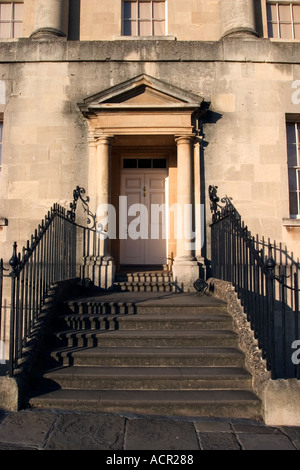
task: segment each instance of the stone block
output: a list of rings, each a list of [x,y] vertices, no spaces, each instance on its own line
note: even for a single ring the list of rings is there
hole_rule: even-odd
[[[218,94],[212,96],[212,104],[216,110],[217,108],[219,112],[221,112],[232,113],[236,111],[235,99],[235,95],[233,94]]]
[[[275,426],[300,426],[300,403],[299,399],[300,389],[300,381],[296,379],[278,379],[276,380],[270,380],[265,387],[263,391],[262,396],[264,411],[264,420],[267,425]]]
[[[13,199],[31,199],[36,198],[39,192],[39,186],[40,182],[38,181],[13,181],[9,183],[8,190],[8,198]]]
[[[186,261],[181,261],[175,260],[172,268],[173,274],[173,278],[176,291],[190,292],[195,292],[195,289],[193,285],[196,280],[200,278],[200,268],[197,262],[192,261],[188,262]]]
[[[0,401],[2,410],[13,411],[19,411],[19,388],[17,383],[15,379],[7,376],[3,376],[5,377],[0,377]]]

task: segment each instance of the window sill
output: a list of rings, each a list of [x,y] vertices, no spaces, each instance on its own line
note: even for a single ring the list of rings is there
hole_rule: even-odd
[[[148,40],[152,41],[159,40],[174,40],[178,39],[174,36],[125,36],[121,35],[123,36],[116,36],[115,35],[114,40],[133,40],[137,41],[142,40]]]
[[[289,38],[291,39],[285,38],[287,39],[283,38],[268,38],[271,42],[275,42],[288,43],[299,43],[300,41],[300,37],[299,39],[295,39]]]
[[[0,38],[0,42],[17,42],[22,38]]]
[[[284,218],[283,220],[282,218],[283,224],[283,226],[290,227],[300,227],[300,219],[294,219],[288,218]]]

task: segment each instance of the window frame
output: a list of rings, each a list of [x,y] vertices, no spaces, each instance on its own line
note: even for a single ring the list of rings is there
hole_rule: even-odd
[[[168,36],[168,0],[122,0],[122,17],[121,32],[121,36],[127,38],[138,38],[145,37],[149,38],[164,37]],[[151,3],[151,16],[149,20],[151,23],[151,30],[152,34],[144,36],[139,34],[139,25],[142,20],[146,20],[140,18],[138,13],[139,9],[138,8],[140,3]],[[125,17],[125,1],[135,3],[137,4],[136,33],[129,35],[125,34],[125,20],[129,21],[131,19]],[[155,35],[153,30],[155,18],[153,18],[153,3],[158,2],[164,2],[164,19],[159,21],[164,21],[165,25],[164,30],[164,34],[159,36]]]
[[[294,119],[296,120],[288,119],[286,121],[286,136],[287,156],[288,178],[289,203],[289,215],[290,219],[294,219],[299,220],[300,218],[300,118]],[[288,145],[292,145],[288,141],[288,134],[287,129],[288,125],[294,124],[295,135],[296,139],[295,140],[296,153],[297,165],[291,165],[289,159],[288,149]],[[298,210],[297,214],[291,214],[291,193],[296,193],[297,197],[297,210]],[[296,189],[291,189],[290,178],[290,170],[294,170],[296,173]]]
[[[264,21],[264,36],[272,40],[279,41],[300,41],[300,35],[299,38],[295,38],[295,25],[298,25],[300,30],[300,20],[298,21],[295,20],[293,14],[293,5],[300,5],[300,1],[298,0],[293,1],[289,0],[261,0],[264,4],[263,10],[264,14],[263,13]],[[279,5],[288,5],[290,8],[290,21],[284,20],[286,21],[280,21],[279,12]],[[290,25],[291,29],[291,36],[288,38],[282,37],[280,29],[281,24]],[[268,5],[276,5],[276,19],[269,21],[268,18]],[[269,24],[277,25],[277,37],[271,36],[269,34]]]
[[[2,20],[0,16],[0,30],[2,24],[9,24],[10,26],[10,33],[9,37],[4,37],[2,38],[0,34],[0,41],[6,40],[9,39],[17,39],[21,37],[22,37],[23,33],[24,15],[24,1],[2,0],[1,0],[0,5],[8,4],[11,6],[10,19],[8,20]],[[15,17],[15,6],[16,4],[21,5],[19,4],[23,5],[23,16],[22,20],[16,20]],[[22,24],[22,35],[20,36],[16,36],[15,33],[15,25],[18,24]]]
[[[3,135],[4,123],[2,113],[0,113],[0,171],[1,173],[2,165],[3,147]]]

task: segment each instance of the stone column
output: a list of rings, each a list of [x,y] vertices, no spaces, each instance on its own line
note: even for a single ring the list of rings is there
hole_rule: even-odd
[[[203,138],[202,136],[197,136],[194,146],[194,184],[195,192],[194,190],[195,212],[195,227],[196,237],[195,256],[197,260],[199,265],[200,277],[205,280],[206,278],[206,269],[205,260],[203,255],[205,234],[205,224],[204,201],[203,192],[205,192],[205,188],[201,186],[204,186],[201,164],[201,150]]]
[[[63,37],[67,37],[68,33],[69,7],[69,0],[35,0],[34,23],[34,30],[30,37],[34,39],[53,39]]]
[[[193,155],[193,146],[194,136],[189,135],[176,137],[177,149],[177,206],[178,204],[176,239],[177,237],[177,251],[173,266],[173,275],[177,288],[185,291],[194,290],[193,284],[199,277],[199,267],[196,259],[194,255],[195,247],[195,241],[193,236],[195,215],[194,210],[194,181],[193,168],[194,164]]]
[[[98,222],[100,218],[106,216],[101,210],[101,205],[104,211],[110,203],[111,199],[111,177],[110,173],[111,163],[111,149],[113,141],[113,136],[104,135],[95,137],[94,146],[91,146],[91,153],[89,175],[91,190],[96,202],[95,210]],[[96,286],[108,289],[113,286],[115,270],[114,260],[111,255],[111,246],[110,239],[103,234],[108,230],[106,225],[103,232],[101,234],[101,227],[98,233],[98,240],[100,243],[100,256],[94,257],[87,260],[89,267],[90,278]]]
[[[222,37],[235,36],[242,36],[246,37],[253,36],[257,36],[255,28],[255,23],[254,0],[220,0],[221,10],[221,27]]]
[[[96,147],[97,145],[97,168],[95,169],[96,173],[97,183],[97,207],[101,204],[109,204],[111,195],[111,187],[110,168],[111,150],[112,144],[114,139],[113,136],[104,135],[97,138]]]

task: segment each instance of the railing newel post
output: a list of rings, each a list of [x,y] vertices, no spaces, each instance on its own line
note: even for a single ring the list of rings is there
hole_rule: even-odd
[[[268,346],[269,364],[272,376],[272,378],[277,378],[277,372],[275,360],[275,321],[274,314],[275,316],[274,307],[274,288],[275,272],[275,268],[276,264],[271,255],[266,261],[265,265],[266,273],[266,282],[267,304],[267,312],[269,329],[268,330]],[[271,253],[269,249],[269,256]]]

